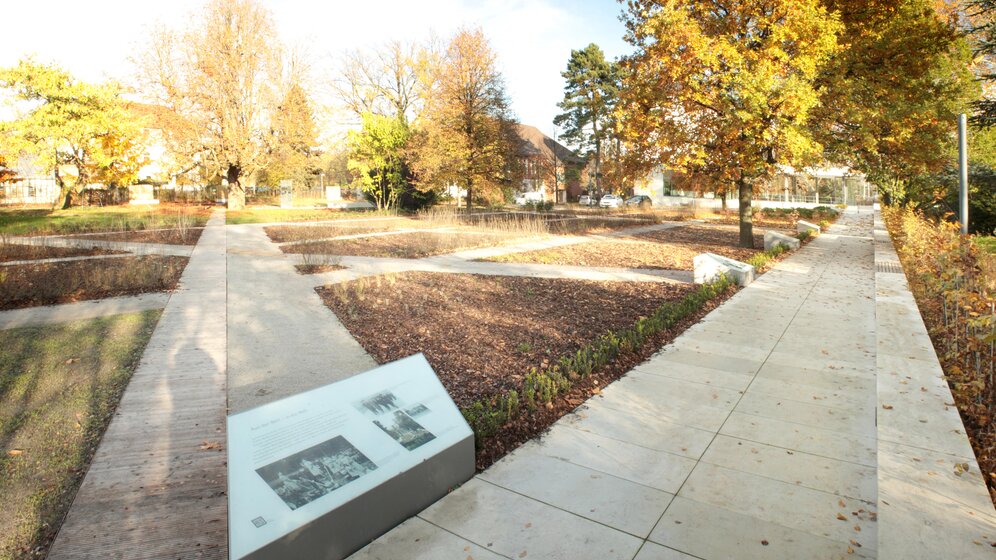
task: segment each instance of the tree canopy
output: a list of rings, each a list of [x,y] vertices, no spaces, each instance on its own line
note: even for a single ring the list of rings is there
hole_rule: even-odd
[[[183,33],[163,28],[155,33],[148,48],[140,60],[140,71],[145,93],[178,114],[173,123],[176,127],[168,131],[172,148],[224,177],[228,184],[228,207],[241,210],[245,203],[243,179],[266,166],[272,140],[270,121],[280,100],[278,86],[281,82],[280,49],[271,15],[265,7],[255,0],[211,0],[194,19],[195,24]]]
[[[491,201],[500,198],[504,187],[512,183],[518,161],[516,157],[519,141],[502,77],[497,68],[496,57],[482,31],[463,29],[454,36],[438,64],[433,67],[430,75],[431,85],[424,112],[412,142],[413,167],[418,185],[425,189],[453,183],[467,190],[467,208],[470,212],[475,195]]]
[[[410,131],[405,121],[396,117],[365,113],[362,116],[362,129],[349,131],[348,142],[349,149],[348,168],[355,173],[356,178],[353,183],[374,199],[379,209],[394,207],[407,185],[405,174],[405,160],[403,156],[410,136]]]
[[[807,122],[820,99],[815,81],[822,64],[836,51],[840,21],[832,12],[810,0],[735,0],[727,1],[631,0],[624,16],[628,40],[637,51],[623,60],[624,72],[619,111],[625,138],[643,164],[668,167],[686,174],[706,173],[719,181],[736,185],[740,195],[740,245],[752,248],[751,196],[753,185],[773,174],[777,163],[802,165],[819,157],[821,150]]]
[[[607,61],[601,48],[593,43],[580,50],[572,50],[566,69],[561,75],[565,80],[564,98],[558,105],[564,112],[555,117],[554,124],[564,127],[563,139],[584,149],[591,149],[594,160],[594,173],[595,189],[601,190],[603,144],[609,139],[613,128],[613,114],[618,96],[619,84],[618,66],[613,62]]]
[[[940,170],[952,157],[956,114],[965,111],[978,92],[970,74],[971,54],[955,23],[937,11],[932,0],[869,1],[863,0],[824,0],[825,7],[839,16],[843,25],[839,38],[842,48],[819,70],[820,104],[814,112],[814,131],[826,150],[826,158],[866,173],[870,179],[883,187],[887,195],[901,189],[902,182],[916,175]]]
[[[141,125],[126,109],[114,84],[92,84],[79,81],[62,69],[27,59],[10,68],[0,69],[0,87],[12,90],[16,99],[29,103],[32,108],[25,115],[12,121],[0,122],[0,131],[11,144],[4,148],[12,155],[30,155],[40,167],[53,169],[60,188],[58,203],[64,208],[71,207],[84,187],[98,180],[115,187],[132,184],[144,162],[144,149],[140,143]]]
[[[272,119],[272,137],[269,142],[271,150],[264,172],[266,179],[275,184],[282,180],[292,180],[298,186],[306,184],[313,178],[317,166],[315,149],[317,145],[317,129],[309,100],[306,92],[299,84],[293,83],[274,111]]]

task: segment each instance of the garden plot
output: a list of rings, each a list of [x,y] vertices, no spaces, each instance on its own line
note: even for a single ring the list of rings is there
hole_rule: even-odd
[[[763,251],[763,232],[756,233],[754,239],[755,249],[738,248],[739,235],[738,230],[722,226],[691,224],[685,226],[644,233],[613,240],[604,240],[544,250],[510,254],[486,259],[498,262],[553,264],[579,266],[681,270],[692,270],[694,256],[707,251],[740,261],[746,261]]]
[[[381,364],[420,352],[424,353],[456,403],[468,414],[482,406],[489,407],[513,391],[522,396],[531,413],[504,417],[496,434],[471,421],[479,438],[478,461],[482,467],[542,429],[675,336],[733,290],[724,286],[704,299],[698,298],[702,288],[691,284],[612,282],[416,272],[367,278],[319,288],[319,294],[357,340]],[[556,388],[547,386],[547,370],[580,353],[597,353],[586,373],[563,379]],[[622,333],[663,308],[670,310],[656,330],[640,328],[647,339],[625,346],[608,332]],[[544,387],[534,396],[527,387]],[[611,363],[597,360],[612,356]]]
[[[171,291],[176,287],[188,259],[184,257],[172,256],[147,255],[141,256],[16,264],[0,267],[0,277],[3,287],[0,291],[0,309],[10,309],[72,302],[152,292]]]
[[[172,228],[114,232],[71,235],[65,237],[72,239],[80,239],[94,241],[105,241],[194,246],[200,238],[203,228],[199,227],[182,226]]]
[[[63,247],[36,245],[27,245],[11,243],[0,239],[0,262],[12,262],[16,261],[95,256],[104,256],[114,254],[120,254],[120,252],[99,248],[75,247]]]

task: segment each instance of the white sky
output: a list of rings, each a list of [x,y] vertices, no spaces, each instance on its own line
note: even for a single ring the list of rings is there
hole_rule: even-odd
[[[319,74],[332,60],[345,50],[379,45],[390,39],[421,40],[433,33],[446,40],[459,26],[480,26],[497,52],[514,110],[522,123],[536,126],[552,136],[552,119],[559,111],[556,105],[564,93],[561,75],[572,49],[580,49],[592,42],[601,46],[610,60],[630,51],[622,39],[624,28],[617,18],[622,6],[613,0],[290,0],[260,0],[273,12],[281,39],[290,46],[303,46],[314,60]],[[22,57],[33,53],[40,62],[55,62],[81,79],[92,81],[114,78],[128,83],[132,69],[128,56],[144,47],[143,37],[159,22],[180,27],[204,2],[197,0],[11,0],[4,8],[4,28],[0,35],[0,67],[13,65]],[[316,83],[328,76],[317,75]]]

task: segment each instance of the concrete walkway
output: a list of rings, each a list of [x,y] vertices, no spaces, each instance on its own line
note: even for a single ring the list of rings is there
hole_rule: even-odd
[[[228,225],[227,282],[229,409],[233,413],[333,382],[376,367],[376,363],[349,333],[333,312],[326,307],[314,290],[315,285],[311,279],[296,272],[292,265],[297,260],[282,253],[258,225]]]
[[[36,237],[11,237],[8,242],[23,245],[58,247],[67,247],[98,248],[117,251],[122,251],[136,255],[155,255],[190,256],[195,247],[187,245],[176,245],[149,243],[114,241],[81,238],[71,238],[59,236],[40,236]]]
[[[961,557],[992,557],[988,542],[996,537],[992,505],[979,499],[977,479],[971,503],[976,517],[930,515],[921,526],[885,524],[885,514],[879,519],[880,481],[892,482],[878,455],[881,445],[876,419],[880,357],[876,355],[875,251],[870,210],[848,213],[831,230],[751,284],[660,352],[553,427],[543,438],[526,444],[437,503],[354,555],[354,559],[432,558],[673,559],[692,558],[941,558],[956,550]],[[929,531],[951,533],[928,552],[885,537],[932,527]],[[910,327],[892,325],[900,333]],[[931,507],[919,502],[915,511]],[[944,548],[954,538],[958,546]],[[954,506],[942,513],[956,514]]]
[[[89,558],[227,558],[227,520],[225,432],[226,380],[225,233],[223,212],[214,213],[168,303],[95,456],[48,557],[53,560]]]
[[[107,316],[164,308],[169,300],[171,294],[164,292],[76,302],[65,304],[0,311],[0,330],[39,325],[91,319]]]

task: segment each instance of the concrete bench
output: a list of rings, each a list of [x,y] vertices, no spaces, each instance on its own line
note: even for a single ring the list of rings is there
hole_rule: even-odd
[[[779,245],[783,245],[792,250],[800,248],[801,244],[800,239],[774,231],[770,230],[765,232],[764,237],[764,247],[766,251],[770,250]]]
[[[704,253],[693,257],[694,282],[702,284],[715,280],[721,275],[725,274],[742,286],[746,286],[754,280],[755,274],[755,268],[748,264],[711,253]]]
[[[797,223],[797,229],[798,233],[809,232],[812,234],[819,234],[821,230],[820,226],[811,223],[800,219]]]

